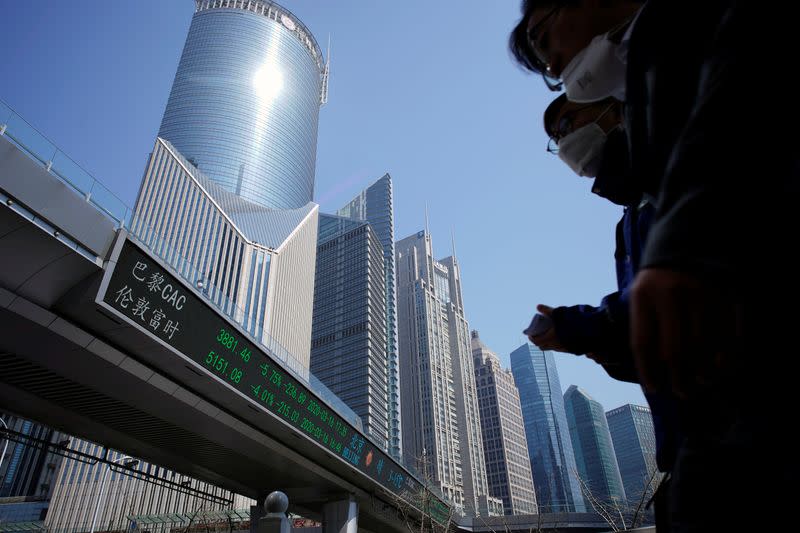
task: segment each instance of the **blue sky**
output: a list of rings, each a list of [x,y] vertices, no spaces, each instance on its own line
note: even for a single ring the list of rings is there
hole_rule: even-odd
[[[426,203],[437,257],[450,255],[452,230],[462,268],[465,303],[470,324],[508,366],[508,354],[523,342],[522,333],[538,303],[560,304],[595,303],[615,288],[613,261],[614,226],[622,211],[590,193],[590,181],[573,175],[556,157],[546,153],[540,115],[554,96],[539,79],[524,74],[511,62],[506,47],[506,36],[518,17],[518,0],[479,1],[475,0],[283,0],[310,29],[325,48],[329,33],[333,44],[329,102],[321,111],[318,147],[316,198],[324,211],[333,211],[387,171],[394,178],[397,239],[424,228]],[[192,0],[28,0],[24,2],[0,1],[0,30],[4,51],[0,67],[0,98],[132,206],[157,131],[194,8]],[[592,361],[568,355],[556,355],[563,389],[576,383],[610,409],[627,402],[644,403],[639,387],[613,381]]]

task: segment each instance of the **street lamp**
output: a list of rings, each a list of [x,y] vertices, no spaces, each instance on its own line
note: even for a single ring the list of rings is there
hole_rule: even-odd
[[[2,454],[0,454],[0,467],[3,467],[2,466],[7,449],[9,440],[7,434],[4,439],[5,441],[3,449]],[[7,425],[3,418],[0,418],[0,423],[7,429],[5,430],[9,430],[8,426]]]
[[[100,507],[104,498],[104,492],[107,475],[109,470],[111,470],[111,465],[121,461],[123,462],[123,466],[128,469],[133,469],[140,461],[129,456],[123,456],[106,464],[107,468],[104,472],[101,482],[100,488],[100,492],[94,513],[90,530],[90,533],[94,533]]]

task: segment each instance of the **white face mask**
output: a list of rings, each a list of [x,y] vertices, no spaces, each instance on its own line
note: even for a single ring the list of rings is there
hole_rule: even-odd
[[[589,177],[595,177],[599,169],[607,136],[601,127],[595,123],[590,123],[563,137],[558,144],[558,157],[580,176]]]
[[[618,45],[609,40],[606,33],[597,36],[567,64],[561,75],[562,80],[568,100],[578,103],[590,103],[612,96],[618,100],[624,101],[625,87],[626,65],[617,55]]]

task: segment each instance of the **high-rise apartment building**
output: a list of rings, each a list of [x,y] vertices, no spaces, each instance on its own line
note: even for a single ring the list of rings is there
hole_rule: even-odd
[[[643,499],[647,501],[660,480],[660,476],[657,472],[655,435],[651,411],[648,407],[630,404],[626,404],[606,413],[609,428],[627,499],[630,505],[635,506]]]
[[[453,257],[440,261],[434,260],[431,238],[427,232],[422,231],[396,242],[400,372],[404,459],[408,465],[414,466],[439,486],[444,494],[467,513],[484,515],[502,513],[502,502],[489,495],[485,466],[468,326],[464,312],[458,263]]]
[[[585,512],[586,508],[577,477],[577,467],[570,437],[558,374],[552,353],[539,350],[533,345],[527,342],[511,353],[511,367],[519,393],[538,504],[541,512]]]
[[[482,432],[484,453],[490,492],[492,496],[502,499],[505,514],[537,514],[537,507],[529,456],[518,391],[511,371],[502,368],[499,358],[481,340],[477,331],[473,331],[471,343]]]
[[[604,409],[601,404],[592,398],[583,390],[572,384],[564,395],[564,403],[581,485],[587,500],[598,502],[603,505],[615,502],[619,505],[624,505],[626,497]]]
[[[395,267],[395,240],[392,178],[388,173],[362,191],[351,201],[338,211],[337,215],[368,222],[377,236],[383,248],[386,292],[386,337],[387,343],[386,352],[388,372],[388,393],[389,453],[397,459],[402,457],[401,430],[399,368],[397,338],[397,297]]]
[[[338,216],[321,214],[319,226],[311,355],[311,370],[313,375],[322,382],[361,418],[365,430],[376,443],[388,450],[389,439],[388,406],[388,372],[386,328],[386,291],[383,247],[369,223]]]
[[[327,69],[322,52],[311,32],[288,10],[269,0],[195,0],[196,7],[158,135],[168,141],[212,181],[245,200],[274,209],[294,209],[302,207],[313,200],[319,106],[325,102],[327,90]]]

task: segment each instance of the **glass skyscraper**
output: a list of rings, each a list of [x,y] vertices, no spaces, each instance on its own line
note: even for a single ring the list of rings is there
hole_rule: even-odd
[[[566,417],[558,374],[552,353],[539,350],[533,344],[525,343],[511,353],[511,367],[519,393],[538,504],[541,512],[585,512],[586,510],[576,473],[577,469]]]
[[[656,473],[657,469],[655,455],[655,435],[651,412],[648,407],[631,404],[627,404],[609,411],[606,415],[615,452],[626,494],[630,505],[635,506],[642,500],[647,501],[660,480],[660,475]]]
[[[395,274],[395,243],[392,177],[387,173],[373,184],[359,193],[354,199],[338,211],[338,215],[369,222],[383,247],[386,291],[386,328],[389,393],[388,415],[389,423],[389,453],[398,459],[402,457],[399,370],[397,339],[397,294]]]
[[[388,367],[386,353],[386,299],[383,248],[369,223],[338,216],[320,214],[319,226],[311,352],[311,372],[360,417],[365,429],[377,444],[388,450],[389,433],[388,418]]]
[[[577,386],[571,385],[563,396],[567,418],[578,470],[588,500],[594,500],[604,506],[608,503],[615,502],[619,505],[625,505],[625,493],[608,425],[602,405]]]
[[[319,106],[326,100],[327,68],[321,51],[311,32],[288,10],[268,0],[196,0],[196,7],[158,135],[168,141],[195,166],[213,181],[246,200],[275,209],[299,208],[313,200]]]

